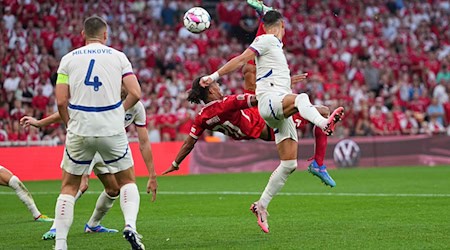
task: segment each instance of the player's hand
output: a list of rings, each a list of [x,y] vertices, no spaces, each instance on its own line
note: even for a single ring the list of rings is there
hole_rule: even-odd
[[[212,78],[209,76],[205,76],[200,79],[200,84],[202,87],[206,87],[210,85],[210,84],[214,82]]]
[[[173,172],[179,170],[179,166],[174,166],[172,163],[171,167],[166,170],[161,174],[164,175],[165,175],[171,172]]]
[[[202,87],[206,87],[210,85],[212,83],[216,81],[220,78],[219,73],[217,71],[212,74],[207,76],[203,76],[200,80],[200,82],[199,82]]]
[[[38,122],[39,121],[34,118],[30,116],[25,116],[20,119],[20,125],[24,127],[25,128],[29,127],[30,125],[38,128],[40,127]]]
[[[291,84],[295,84],[302,81],[306,79],[308,75],[308,73],[302,73],[304,74],[296,75],[292,76],[291,79]]]
[[[150,177],[147,184],[147,192],[149,195],[151,191],[152,197],[151,202],[154,202],[156,199],[157,190],[158,184],[156,178],[157,177]]]

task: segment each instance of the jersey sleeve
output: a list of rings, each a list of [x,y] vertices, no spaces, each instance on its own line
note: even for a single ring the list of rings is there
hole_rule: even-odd
[[[190,133],[189,135],[196,140],[201,136],[205,129],[205,128],[202,127],[202,124],[201,119],[199,114],[194,120],[193,125],[191,127]]]
[[[239,95],[233,95],[225,97],[221,103],[218,103],[219,107],[222,111],[223,112],[227,112],[232,111],[230,112],[238,111],[244,109],[250,108],[252,107],[251,102],[251,97],[254,95],[248,94],[241,94]]]
[[[60,64],[58,68],[57,73],[58,74],[56,83],[59,84],[68,84],[68,78],[69,74],[68,69],[68,56],[64,56],[61,60]]]
[[[251,45],[250,44],[249,49],[253,51],[258,56],[265,54],[268,51],[271,41],[272,36],[274,39],[274,36],[267,35],[263,35],[255,38]]]
[[[134,74],[131,63],[127,57],[124,53],[121,53],[121,60],[122,74],[122,78],[123,78],[129,75]]]
[[[141,127],[145,127],[146,125],[146,116],[145,109],[142,103],[139,100],[136,105],[136,114],[135,118],[133,122],[136,126]]]

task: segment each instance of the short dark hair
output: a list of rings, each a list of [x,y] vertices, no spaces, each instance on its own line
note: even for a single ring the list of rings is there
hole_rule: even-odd
[[[98,36],[99,34],[102,30],[107,28],[107,24],[105,20],[102,18],[98,16],[94,15],[95,16],[88,17],[84,22],[84,30],[86,37],[90,37],[90,38]]]
[[[275,10],[271,10],[267,12],[264,15],[262,20],[263,20],[264,25],[268,26],[272,26],[276,24],[278,22],[283,19],[283,17],[280,12],[279,12]]]
[[[200,85],[200,81],[201,77],[198,77],[193,81],[191,90],[188,93],[188,95],[187,100],[192,103],[200,104],[201,102],[202,101],[206,103],[207,97],[208,99],[209,87],[203,87]]]

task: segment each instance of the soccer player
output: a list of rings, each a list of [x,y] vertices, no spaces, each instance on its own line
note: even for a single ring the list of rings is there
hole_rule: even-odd
[[[136,77],[133,73],[132,66],[125,54],[105,45],[107,38],[107,22],[97,16],[91,16],[85,20],[82,35],[85,40],[86,45],[68,53],[62,58],[57,72],[58,74],[55,91],[58,110],[63,122],[67,127],[66,146],[63,156],[62,168],[63,172],[61,192],[57,200],[55,212],[56,228],[56,235],[55,250],[67,250],[67,236],[73,220],[75,197],[79,189],[82,175],[87,172],[95,154],[99,153],[107,166],[110,173],[114,175],[120,188],[120,202],[125,221],[123,235],[131,245],[132,249],[145,249],[140,236],[136,230],[136,222],[139,209],[140,198],[134,175],[133,161],[123,123],[125,111],[131,108],[140,100],[141,90]],[[127,90],[128,94],[122,105],[121,94],[121,85]]]
[[[322,182],[331,187],[333,187],[336,185],[333,179],[329,175],[323,162],[324,157],[327,143],[327,137],[322,135],[323,131],[318,127],[314,125],[314,133],[316,141],[315,154],[310,165],[308,167],[308,171],[319,178]],[[249,60],[243,67],[242,71],[244,76],[245,84],[245,92],[254,94],[256,87],[256,65],[254,60]],[[247,0],[247,3],[253,8],[254,8],[260,17],[259,24],[257,32],[256,37],[265,34],[265,31],[262,18],[267,11],[273,10],[273,8],[265,5],[262,0]],[[293,117],[295,122],[298,118],[294,117],[299,114],[297,112]],[[307,123],[301,123],[304,125]],[[322,145],[324,146],[317,146]]]
[[[221,132],[237,140],[261,139],[267,141],[274,141],[274,133],[273,129],[267,126],[264,120],[260,115],[257,108],[257,101],[254,95],[248,94],[238,95],[234,95],[223,97],[221,90],[217,82],[205,87],[200,86],[200,77],[193,81],[192,87],[188,95],[188,101],[198,104],[202,102],[206,104],[195,118],[192,126],[190,135],[185,141],[183,145],[172,164],[163,174],[178,170],[181,163],[192,150],[201,134],[207,129]],[[315,175],[311,170],[311,166],[319,162],[322,166],[325,155],[327,143],[327,137],[320,128],[315,127],[315,151],[313,163],[309,166],[309,171]],[[324,168],[318,177],[327,185],[333,187],[336,185],[333,179],[328,174]],[[296,123],[297,127],[303,127],[308,122],[297,113],[293,116]],[[329,109],[324,106],[318,106],[317,108],[322,115],[329,116]],[[299,81],[305,79],[306,75],[294,76],[292,81]],[[339,119],[341,117],[335,116]]]
[[[115,229],[109,229],[99,224],[102,219],[113,205],[114,201],[118,198],[119,192],[119,188],[114,176],[109,173],[108,169],[100,155],[96,153],[87,174],[83,174],[82,180],[80,185],[80,189],[74,199],[78,200],[83,193],[88,189],[88,182],[92,169],[105,186],[105,190],[101,193],[97,201],[93,214],[84,228],[85,232],[100,233],[114,233],[119,232]],[[146,165],[149,175],[149,180],[147,184],[147,193],[152,192],[152,202],[156,199],[157,184],[152,155],[151,148],[146,127],[146,116],[143,104],[139,101],[130,109],[125,112],[125,128],[134,122],[137,129],[140,151]],[[58,112],[50,116],[40,120],[27,116],[23,117],[20,121],[22,125],[26,127],[31,125],[38,128],[47,126],[54,123],[62,122]],[[45,240],[50,240],[55,238],[56,234],[55,222],[50,229],[41,238]],[[126,91],[122,90],[122,99],[124,100],[126,96]]]
[[[269,233],[267,218],[267,208],[271,200],[283,187],[288,177],[297,167],[298,140],[295,125],[291,116],[299,111],[301,116],[322,129],[328,135],[333,134],[337,116],[343,116],[343,107],[337,108],[326,120],[311,103],[308,96],[304,93],[296,95],[292,93],[289,68],[282,47],[282,41],[285,31],[283,16],[277,11],[272,10],[265,13],[263,21],[266,34],[256,38],[250,46],[240,55],[232,59],[214,73],[201,79],[200,84],[205,87],[216,81],[222,76],[230,73],[242,66],[249,60],[256,59],[257,74],[256,85],[256,96],[258,100],[258,109],[261,115],[268,125],[274,129],[276,143],[281,162],[271,176],[267,185],[259,200],[251,205],[251,209],[257,217],[258,224],[264,232]]]
[[[0,165],[0,186],[8,186],[12,188],[16,193],[19,198],[27,207],[33,216],[34,220],[37,222],[51,222],[54,220],[45,215],[41,214],[36,205],[30,193],[25,186],[20,180],[17,176],[13,175],[13,173],[4,167]]]

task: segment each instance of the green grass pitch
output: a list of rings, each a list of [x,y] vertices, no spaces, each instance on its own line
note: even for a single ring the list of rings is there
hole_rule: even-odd
[[[138,231],[144,236],[143,241],[148,249],[450,249],[450,166],[436,167],[411,167],[330,170],[338,186],[332,189],[321,184],[319,180],[305,171],[298,171],[291,175],[281,194],[273,199],[269,207],[269,221],[271,233],[267,234],[262,233],[256,223],[256,218],[249,211],[250,204],[258,199],[271,173],[249,173],[159,177],[159,194],[155,203],[149,203],[150,196],[142,193],[138,225]],[[8,188],[2,187],[0,191],[0,249],[51,249],[55,242],[41,240],[41,236],[51,224],[34,222],[26,208]],[[68,239],[69,249],[130,249],[129,245],[120,234],[85,234],[82,229],[90,216],[101,188],[99,180],[90,180],[90,190],[75,205],[75,216]],[[59,190],[60,183],[56,181],[25,182],[41,211],[53,217],[55,203]],[[124,224],[118,200],[103,221],[103,225],[121,230]],[[141,192],[145,191],[146,179],[140,177],[138,184]]]

